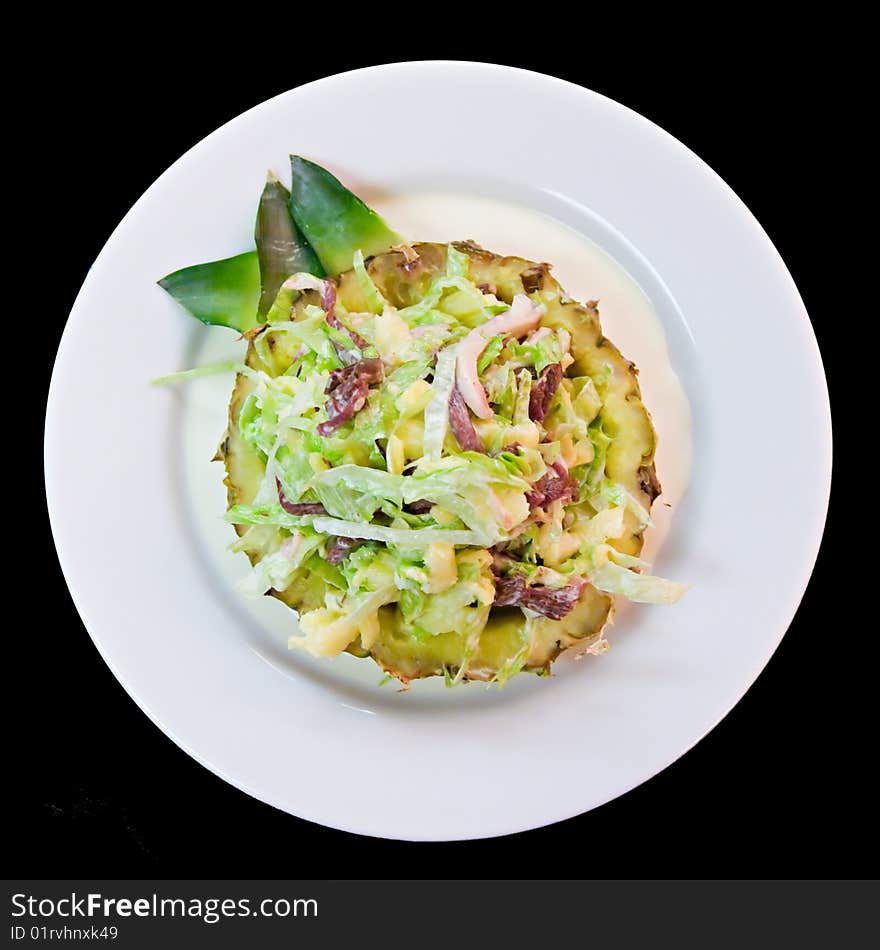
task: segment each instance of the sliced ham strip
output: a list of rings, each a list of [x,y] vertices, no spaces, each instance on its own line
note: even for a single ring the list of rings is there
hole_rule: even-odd
[[[559,620],[566,616],[575,607],[588,583],[584,578],[574,578],[571,583],[562,588],[536,587],[526,587],[520,601],[521,606],[554,620]]]
[[[520,606],[553,620],[559,620],[566,616],[576,605],[588,583],[584,578],[574,577],[567,586],[556,588],[541,586],[528,586],[523,574],[515,573],[505,577],[496,577],[494,606]]]
[[[368,343],[354,331],[346,327],[335,314],[337,291],[335,284],[331,280],[319,278],[309,274],[301,273],[287,279],[284,284],[284,288],[302,291],[307,290],[313,290],[319,293],[321,304],[321,309],[326,313],[326,320],[329,325],[349,336],[356,347],[360,349],[367,349]],[[334,341],[333,345],[337,353],[344,362],[351,362],[348,351]]]
[[[524,576],[518,572],[508,576],[495,578],[494,606],[513,606],[518,605],[526,585]]]
[[[322,504],[309,502],[303,503],[295,503],[288,500],[283,490],[280,480],[276,478],[276,482],[279,500],[279,502],[284,511],[292,515],[322,514],[326,514],[326,510]]]
[[[562,379],[562,368],[560,364],[556,363],[545,367],[539,378],[532,386],[529,401],[529,416],[532,421],[542,422],[547,415],[554,396]]]
[[[532,301],[525,295],[517,294],[509,309],[470,331],[459,345],[456,364],[456,383],[464,402],[478,418],[491,419],[493,414],[484,390],[480,382],[477,367],[478,358],[492,337],[501,334],[519,337],[534,329],[540,320],[541,313]]]
[[[524,341],[524,345],[529,346],[533,346],[543,339],[552,334],[553,331],[548,327],[544,326],[545,327],[540,327],[528,336]]]
[[[403,510],[411,514],[419,515],[429,513],[435,503],[426,500],[420,499],[404,505]]]
[[[327,311],[326,322],[331,326],[349,336],[356,347],[362,350],[366,349],[369,345],[366,340],[354,331],[345,326],[335,315],[332,311]],[[332,341],[334,348],[342,361],[347,363],[350,359],[350,351],[335,341]]]
[[[364,543],[361,539],[342,537],[335,537],[328,546],[326,552],[326,559],[329,564],[337,565],[343,561],[353,549]]]
[[[567,468],[561,459],[557,459],[540,480],[533,485],[531,490],[527,493],[526,498],[531,508],[545,508],[555,501],[562,500],[567,502],[575,500],[579,493],[579,486],[577,481],[569,475]]]
[[[366,403],[370,384],[381,382],[385,376],[381,360],[374,358],[357,362],[331,372],[325,391],[329,396],[326,405],[328,419],[317,426],[316,432],[323,437],[329,435],[354,416]]]
[[[450,395],[448,409],[449,424],[453,434],[463,451],[472,451],[485,453],[485,447],[471,420],[466,404],[457,385],[454,385]]]
[[[286,280],[283,285],[286,289],[302,291],[313,290],[319,293],[321,301],[321,307],[328,315],[332,313],[336,302],[336,287],[332,281],[316,277],[310,274],[300,273],[294,275]]]

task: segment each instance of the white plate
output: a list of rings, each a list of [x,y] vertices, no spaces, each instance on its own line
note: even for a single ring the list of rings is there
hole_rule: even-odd
[[[80,613],[107,664],[147,715],[192,756],[235,786],[290,813],[331,826],[384,837],[441,840],[499,835],[544,825],[590,809],[632,788],[674,761],[724,716],[757,676],[786,630],[809,579],[824,524],[831,469],[830,415],[821,359],[804,307],[783,262],[754,218],[718,176],[671,136],[621,105],[566,82],[510,68],[469,63],[411,63],[378,67],[329,78],[286,93],[238,117],[190,150],[149,189],[119,225],[88,275],[65,330],[52,380],[46,423],[46,482],[52,525],[62,567]],[[408,696],[377,687],[376,667],[349,657],[324,662],[286,653],[270,623],[244,608],[216,566],[226,534],[203,531],[202,496],[191,467],[208,467],[194,420],[217,409],[207,388],[151,391],[145,380],[198,359],[206,335],[154,286],[156,278],[187,263],[236,253],[246,245],[265,168],[281,168],[291,149],[328,164],[351,180],[390,191],[414,180],[511,197],[585,230],[625,265],[657,304],[675,366],[694,406],[694,466],[691,484],[655,569],[693,585],[679,606],[630,610],[612,631],[613,650],[601,659],[565,664],[550,681],[521,676],[501,692],[476,686],[448,691],[434,683],[417,684]]]

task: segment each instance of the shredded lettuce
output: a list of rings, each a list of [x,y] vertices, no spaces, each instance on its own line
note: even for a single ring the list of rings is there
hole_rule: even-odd
[[[292,515],[285,511],[280,504],[273,504],[236,505],[229,508],[225,515],[225,520],[234,525],[270,525],[283,528],[295,529],[308,524],[309,519],[305,516]]]
[[[677,602],[687,590],[687,586],[660,577],[635,573],[609,559],[590,573],[590,580],[594,586],[605,592],[623,595],[633,602],[657,604],[669,604]]]
[[[613,505],[626,509],[636,516],[642,528],[653,524],[648,511],[629,491],[619,484],[605,478],[600,484],[596,493],[589,498],[590,503],[597,511],[601,511]]]
[[[266,316],[266,325],[270,326],[290,322],[291,312],[294,303],[300,292],[289,285],[288,280],[280,288]]]
[[[239,584],[239,589],[248,596],[256,597],[265,594],[270,588],[279,591],[285,590],[292,582],[297,570],[306,558],[319,547],[323,540],[321,536],[313,532],[297,531],[283,541],[277,551],[261,558],[252,568],[250,572]]]
[[[526,643],[515,655],[506,661],[496,673],[493,680],[497,685],[499,689],[503,689],[507,682],[512,678],[521,672],[528,659],[530,644]]]
[[[585,487],[588,493],[593,494],[604,478],[608,450],[613,440],[604,432],[602,419],[600,415],[588,426],[588,436],[593,446],[593,458],[584,480]]]
[[[353,256],[353,267],[360,288],[370,311],[375,314],[381,314],[386,304],[381,294],[367,271],[362,250],[358,249]]]
[[[480,632],[484,626],[494,597],[494,585],[491,574],[491,556],[485,551],[463,551],[457,555],[457,581],[443,592],[426,594],[417,589],[407,590],[401,598],[400,609],[404,629],[412,632],[425,631],[427,636],[437,636],[446,633],[464,633],[467,640],[471,634]]]
[[[519,365],[533,367],[538,375],[549,365],[561,362],[567,350],[563,345],[558,332],[552,332],[542,336],[533,342],[527,342],[520,344],[512,341],[509,345],[512,360]]]
[[[527,371],[521,370],[516,374],[516,396],[513,414],[513,422],[517,425],[530,422],[529,407],[530,409],[530,398],[532,382],[532,377]]]
[[[423,460],[405,483],[405,499],[413,501],[424,498],[450,512],[483,537],[487,546],[502,540],[509,531],[528,517],[529,506],[525,496],[531,487],[522,477],[510,471],[504,461],[473,452],[468,452],[460,455],[447,457],[438,461]]]
[[[477,362],[477,369],[479,374],[482,374],[489,365],[498,357],[502,350],[504,345],[504,336],[499,334],[492,337],[488,342]]]
[[[589,418],[582,415],[580,409],[576,408],[572,396],[572,382],[564,378],[558,389],[545,422],[545,427],[558,439],[568,436],[576,443],[585,442],[591,442],[588,427]],[[591,446],[587,446],[590,460],[594,457],[595,451]]]
[[[445,322],[458,323],[470,328],[484,322],[492,316],[507,309],[507,304],[502,303],[491,295],[483,294],[467,276],[468,256],[457,250],[452,244],[447,247],[447,265],[444,273],[434,280],[420,301],[400,311],[400,317],[413,327]]]
[[[151,385],[162,385],[231,372],[239,373],[250,372],[250,368],[235,362],[221,362],[213,364],[163,375],[150,380]]]
[[[481,544],[482,538],[477,532],[466,530],[452,530],[439,528],[405,529],[355,522],[348,522],[330,517],[314,516],[311,520],[311,525],[314,530],[330,535],[379,541],[403,547],[425,547],[430,544],[441,542],[464,546]]]
[[[448,404],[455,382],[457,347],[453,345],[444,349],[438,354],[434,372],[433,397],[424,412],[425,425],[424,458],[431,460],[440,459],[448,426]]]
[[[687,590],[687,585],[644,573],[636,573],[646,570],[649,566],[644,560],[618,551],[609,544],[600,542],[586,548],[583,554],[573,558],[564,565],[564,572],[586,577],[597,589],[613,594],[620,594],[635,602],[666,604],[677,602]]]
[[[463,279],[467,277],[468,267],[468,259],[467,255],[459,251],[451,243],[447,247],[447,265],[446,274],[448,278],[455,279]]]
[[[602,407],[602,403],[592,379],[588,377],[580,377],[566,382],[571,386],[572,395],[571,406],[576,419],[582,422],[585,426],[592,422]]]
[[[317,496],[330,515],[345,520],[367,522],[371,521],[374,513],[388,503],[398,507],[402,506],[403,477],[385,471],[352,464],[344,464],[315,475],[311,483]]]

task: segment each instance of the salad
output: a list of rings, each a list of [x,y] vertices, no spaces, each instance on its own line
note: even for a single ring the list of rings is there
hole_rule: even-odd
[[[294,156],[290,190],[270,175],[259,202],[254,250],[226,260],[184,268],[159,283],[201,321],[238,330],[248,344],[244,363],[173,374],[169,380],[221,369],[236,371],[227,428],[217,456],[226,467],[227,519],[238,533],[232,549],[246,554],[252,566],[241,587],[252,596],[273,595],[299,614],[299,628],[289,646],[326,658],[346,652],[372,660],[406,686],[414,679],[441,674],[450,685],[473,679],[503,684],[521,670],[546,675],[558,654],[572,645],[596,654],[608,647],[603,632],[613,613],[614,594],[643,603],[674,603],[685,587],[651,575],[639,556],[653,501],[661,491],[653,461],[657,436],[640,395],[636,368],[602,335],[596,301],[576,302],[554,280],[549,264],[493,254],[470,241],[411,244],[321,166]]]

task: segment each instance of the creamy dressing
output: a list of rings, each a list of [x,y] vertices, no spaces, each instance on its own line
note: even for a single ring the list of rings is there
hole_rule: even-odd
[[[691,462],[691,415],[686,395],[670,363],[664,331],[652,302],[626,271],[602,248],[573,229],[524,206],[461,193],[432,191],[368,197],[370,202],[397,231],[416,240],[443,242],[470,238],[488,250],[552,263],[554,275],[571,296],[581,301],[598,299],[603,332],[639,367],[643,399],[651,414],[659,436],[656,463],[663,490],[652,511],[654,527],[647,532],[644,554],[648,560],[654,558],[670,527],[673,512],[687,487]],[[180,435],[190,513],[207,562],[221,575],[228,592],[248,572],[248,561],[244,554],[230,554],[227,549],[236,536],[222,517],[226,504],[222,464],[208,462],[225,428],[232,376],[225,375],[192,381],[180,395],[183,401]],[[235,592],[229,599],[230,609],[246,612],[257,626],[251,642],[273,664],[285,663],[285,650],[269,650],[257,631],[267,631],[281,645],[291,632],[292,618],[288,609],[272,598],[247,599]],[[193,327],[192,345],[184,360],[190,366],[244,358],[244,345],[226,330]],[[370,683],[376,670],[363,673],[364,664],[352,663]],[[617,597],[619,611],[626,602]]]

